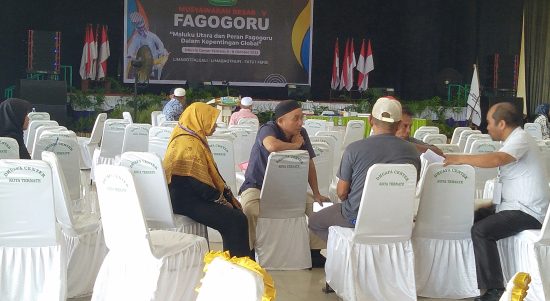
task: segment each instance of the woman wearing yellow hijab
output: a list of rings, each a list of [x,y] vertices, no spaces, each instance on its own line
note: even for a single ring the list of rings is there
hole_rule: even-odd
[[[248,239],[248,223],[239,203],[225,183],[219,172],[207,143],[206,137],[212,135],[216,127],[216,119],[220,111],[204,103],[196,102],[187,107],[179,118],[179,122],[172,132],[163,163],[169,188],[174,213],[185,215],[203,224],[219,231],[223,239],[223,248],[233,256],[241,257],[250,255]]]

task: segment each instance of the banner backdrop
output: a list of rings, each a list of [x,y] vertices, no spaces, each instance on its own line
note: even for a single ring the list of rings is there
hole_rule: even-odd
[[[313,0],[181,0],[125,0],[125,37],[124,82],[133,83],[136,70],[132,63],[136,56],[142,58],[141,67],[151,69],[150,82],[166,84],[193,82],[228,82],[232,85],[265,86],[284,86],[288,84],[299,84],[310,85],[313,6]]]

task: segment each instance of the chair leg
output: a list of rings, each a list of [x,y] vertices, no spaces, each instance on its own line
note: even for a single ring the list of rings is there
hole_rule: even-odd
[[[322,289],[322,291],[326,294],[334,293],[334,291],[329,285],[326,281],[325,284],[325,285]]]

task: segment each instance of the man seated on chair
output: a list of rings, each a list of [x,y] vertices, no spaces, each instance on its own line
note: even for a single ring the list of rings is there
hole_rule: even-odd
[[[396,136],[402,116],[401,104],[395,99],[384,97],[378,99],[373,108],[369,121],[374,133],[368,138],[351,143],[344,151],[338,172],[337,194],[341,202],[312,214],[309,220],[309,229],[327,242],[329,227],[334,225],[343,227],[354,228],[360,204],[362,200],[362,195],[368,169],[376,163],[413,164],[418,172],[420,168],[420,158],[414,145]]]
[[[178,121],[180,116],[184,110],[188,105],[186,101],[186,96],[185,98],[186,93],[185,89],[181,88],[175,88],[171,96],[171,100],[165,104],[162,113],[166,118],[166,121]]]
[[[315,156],[309,137],[306,131],[303,127],[303,114],[300,104],[294,100],[286,100],[280,102],[276,107],[274,113],[274,121],[270,121],[259,128],[257,136],[251,152],[250,159],[245,174],[245,179],[243,184],[240,188],[241,201],[243,210],[248,219],[250,247],[254,249],[256,234],[256,226],[259,213],[260,190],[261,190],[267,165],[269,154],[273,152],[288,150],[307,150],[310,156],[309,165],[308,181],[313,193],[313,197],[309,196],[306,206],[306,214],[309,216],[312,212],[313,204],[313,200],[321,203],[325,201],[330,201],[327,197],[320,194],[318,187],[315,165],[313,159]],[[312,250],[312,258],[316,266],[316,260],[321,258],[319,253],[320,249],[325,248],[325,243],[316,237],[310,236],[310,246]],[[290,176],[288,181],[293,181]]]
[[[252,98],[248,97],[243,97],[240,102],[240,110],[236,112],[233,113],[230,118],[229,125],[237,125],[239,120],[242,118],[253,118],[258,119],[256,115],[251,111],[252,109],[253,102]]]
[[[498,300],[504,291],[504,282],[499,254],[497,247],[497,241],[528,229],[540,229],[550,202],[550,193],[539,149],[535,140],[521,128],[522,122],[522,114],[510,103],[498,103],[491,107],[487,115],[487,130],[492,139],[498,141],[504,141],[502,148],[497,152],[475,155],[446,155],[445,165],[458,164],[466,164],[483,168],[499,168],[498,183],[495,183],[495,195],[492,200],[495,204],[488,208],[482,208],[476,211],[474,219],[474,224],[471,230],[476,266],[478,288],[487,290],[485,294],[475,299],[479,301]]]
[[[411,143],[415,146],[419,153],[424,153],[429,149],[441,156],[443,156],[443,152],[437,147],[410,136],[411,129],[412,123],[412,119],[413,113],[406,107],[402,105],[402,117],[397,131],[396,136],[401,138]]]

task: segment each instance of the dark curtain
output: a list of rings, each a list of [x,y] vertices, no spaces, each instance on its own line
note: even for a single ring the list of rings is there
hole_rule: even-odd
[[[529,112],[534,112],[538,104],[545,103],[550,103],[550,1],[546,0],[524,0],[524,6],[525,38],[525,54],[526,76],[526,90]]]

